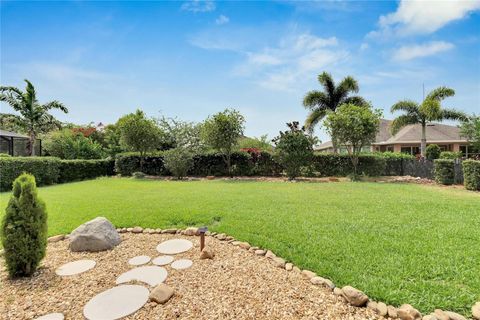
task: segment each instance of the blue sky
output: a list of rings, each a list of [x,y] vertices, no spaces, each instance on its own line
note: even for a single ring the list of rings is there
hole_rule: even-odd
[[[385,118],[393,118],[388,110],[393,103],[403,98],[422,99],[422,83],[427,90],[443,84],[456,89],[456,96],[445,101],[445,106],[454,107],[471,113],[480,113],[480,1],[337,1],[310,2],[228,2],[212,1],[166,2],[154,1],[136,2],[93,1],[51,2],[1,1],[1,84],[24,87],[23,79],[27,78],[35,84],[41,103],[57,98],[71,109],[68,115],[54,114],[62,120],[80,123],[99,122],[112,123],[120,116],[141,107],[150,116],[166,115],[192,121],[201,121],[209,115],[228,107],[237,108],[247,117],[246,134],[252,136],[267,134],[272,138],[292,120],[304,121],[307,111],[300,105],[306,91],[319,88],[316,77],[322,71],[329,71],[337,80],[349,74],[360,82],[360,94],[384,111]],[[10,112],[10,108],[2,103],[0,112]],[[316,130],[320,138],[327,139],[321,130]]]

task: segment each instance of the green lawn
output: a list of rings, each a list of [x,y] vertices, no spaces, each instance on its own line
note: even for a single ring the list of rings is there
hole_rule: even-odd
[[[118,227],[139,225],[145,227],[160,228],[208,225],[210,230],[226,233],[257,246],[268,248],[302,268],[307,268],[333,280],[339,286],[352,285],[366,292],[370,297],[395,305],[410,303],[424,312],[432,312],[435,307],[468,314],[471,306],[480,299],[480,194],[457,189],[407,184],[365,183],[305,183],[213,181],[179,182],[105,178],[96,180],[40,188],[38,193],[46,202],[49,215],[49,235],[67,233],[82,223],[97,216],[106,216]],[[1,193],[0,204],[2,208],[6,206],[9,194]]]

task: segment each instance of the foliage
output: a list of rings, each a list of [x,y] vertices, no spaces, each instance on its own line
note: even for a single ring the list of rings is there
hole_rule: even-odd
[[[11,157],[11,155],[6,153],[0,153],[0,157]]]
[[[65,184],[39,190],[49,209],[49,235],[68,234],[79,225],[102,214],[118,227],[141,226],[145,228],[184,228],[191,225],[208,226],[209,231],[228,234],[241,241],[247,241],[253,245],[269,249],[302,269],[307,269],[332,280],[338,286],[351,285],[367,293],[370,299],[396,306],[409,302],[426,315],[436,308],[458,312],[468,317],[472,305],[477,301],[480,290],[480,266],[477,259],[480,240],[479,226],[480,194],[459,188],[446,188],[408,183],[341,182],[331,183],[282,183],[266,181],[226,181],[222,180],[181,182],[158,180],[135,180],[127,178],[103,178],[72,184]],[[0,207],[5,208],[8,200],[8,194],[1,194]],[[344,258],[345,248],[348,248],[348,259]],[[376,266],[371,268],[366,273],[365,266]],[[435,277],[431,276],[434,265]]]
[[[13,191],[4,215],[1,228],[2,243],[5,251],[5,260],[8,272],[11,277],[24,276],[31,276],[36,270],[40,262],[45,255],[47,242],[47,214],[45,204],[42,200],[37,197],[37,191],[35,179],[32,175],[23,173],[13,182]]]
[[[444,151],[440,153],[439,158],[440,159],[458,159],[462,158],[462,153],[460,152]]]
[[[163,157],[165,166],[176,178],[181,179],[186,176],[188,172],[193,166],[193,155],[191,151],[185,147],[176,147],[176,148],[165,151]]]
[[[314,90],[307,93],[303,100],[303,106],[309,110],[309,113],[305,122],[305,127],[312,133],[314,128],[329,112],[335,112],[337,108],[343,104],[347,104],[351,103],[362,106],[368,104],[361,96],[351,96],[352,93],[358,93],[359,89],[358,82],[353,77],[349,76],[345,77],[337,86],[330,73],[324,72],[318,76],[318,81],[323,88],[323,91]],[[336,139],[332,135],[332,142],[334,147],[334,151],[336,154]]]
[[[466,189],[474,191],[480,191],[480,161],[474,160],[466,160],[462,162],[464,179],[464,184]]]
[[[480,116],[472,115],[467,121],[463,121],[460,127],[460,131],[462,136],[467,138],[468,140],[477,151],[478,152],[480,152]]]
[[[57,109],[67,114],[68,110],[62,103],[56,101],[52,101],[41,105],[36,98],[36,92],[34,86],[28,80],[24,80],[27,84],[25,92],[22,92],[19,88],[0,86],[0,101],[5,102],[11,106],[13,110],[19,112],[21,116],[15,115],[8,115],[9,119],[24,130],[29,136],[30,143],[29,146],[31,155],[34,155],[34,146],[38,133],[47,132],[52,129],[52,127],[57,126],[58,122],[48,111],[52,109]]]
[[[116,124],[110,124],[105,127],[104,132],[104,140],[103,138],[104,146],[104,151],[110,156],[115,156],[115,155],[126,151],[125,147],[121,143],[121,134],[119,126]]]
[[[379,128],[380,119],[382,114],[379,110],[372,111],[371,109],[364,106],[359,106],[351,104],[344,104],[338,108],[336,112],[330,112],[325,121],[325,126],[330,135],[335,137],[338,143],[346,148],[353,166],[353,173],[352,178],[357,180],[357,172],[359,155],[363,147],[369,145],[374,141]]]
[[[439,158],[440,157],[441,149],[437,144],[431,144],[426,147],[426,158],[429,160],[434,160]]]
[[[156,124],[153,119],[147,119],[143,111],[137,110],[135,113],[129,114],[119,119],[118,123],[121,134],[121,142],[128,148],[133,151],[139,152],[140,156],[140,166],[143,167],[143,158],[147,152],[155,150],[160,144],[162,133]]]
[[[201,124],[197,123],[182,121],[175,118],[169,118],[163,117],[157,120],[157,123],[164,135],[164,139],[163,137],[161,150],[166,150],[179,147],[182,148],[188,148],[193,153],[199,153],[203,151],[205,147],[201,138]]]
[[[299,128],[299,122],[293,122],[291,123],[287,123],[289,130],[284,132],[280,131],[279,135],[274,139],[276,155],[278,161],[284,168],[289,179],[293,179],[301,174],[301,168],[309,164],[313,156],[313,146],[316,141],[312,136],[306,133],[304,127]]]
[[[241,151],[249,151],[246,149],[255,149],[259,151],[273,152],[273,147],[269,141],[267,135],[263,135],[257,138],[255,137],[241,137],[238,141],[237,145],[237,149]]]
[[[137,172],[139,171],[135,172],[132,175],[133,178],[138,179],[144,179],[146,176],[146,174],[142,172]]]
[[[80,160],[64,160],[60,161],[60,166],[59,168],[60,172],[58,180],[58,183],[62,183],[76,181],[80,181],[90,179],[92,179],[103,176],[112,176],[114,173],[114,160],[110,159],[92,160]]]
[[[62,129],[64,130],[50,132],[44,139],[44,154],[64,159],[99,159],[103,157],[104,153],[101,145],[98,143],[85,136],[79,131],[76,132],[71,129]]]
[[[445,87],[438,87],[430,92],[422,102],[421,104],[410,100],[403,100],[398,102],[391,107],[391,112],[402,111],[406,113],[394,119],[391,128],[393,134],[397,133],[402,128],[408,125],[415,124],[419,124],[422,126],[421,147],[421,154],[424,158],[426,155],[426,135],[427,123],[432,121],[455,120],[467,120],[467,116],[462,112],[452,109],[442,108],[440,104],[442,100],[455,94],[455,90]]]
[[[217,151],[221,153],[227,166],[228,173],[232,176],[231,156],[240,137],[243,135],[245,119],[239,112],[233,109],[225,109],[225,110],[207,118],[204,123],[201,130],[201,137],[205,143]]]
[[[440,184],[449,185],[450,185],[455,183],[455,179],[454,160],[448,159],[436,159],[434,162],[434,167],[435,181]]]

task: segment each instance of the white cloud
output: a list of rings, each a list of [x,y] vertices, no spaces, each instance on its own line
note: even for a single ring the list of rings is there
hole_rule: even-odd
[[[403,36],[417,34],[429,34],[436,31],[453,21],[459,20],[464,18],[474,11],[480,9],[480,0],[441,0],[435,1],[413,0],[401,0],[401,1],[396,11],[380,17],[379,22],[380,29],[369,33],[369,36],[385,36],[398,35]]]
[[[429,56],[442,52],[447,51],[455,47],[450,43],[442,41],[433,41],[425,44],[408,46],[403,46],[396,50],[393,57],[394,60],[401,61],[411,60],[417,58]]]
[[[364,51],[368,49],[369,48],[369,44],[365,42],[361,44],[360,49],[362,51]]]
[[[209,12],[215,10],[216,7],[214,1],[210,0],[193,0],[185,2],[181,5],[181,10],[188,11],[196,13],[201,12]]]
[[[222,25],[227,23],[231,20],[226,16],[224,15],[220,15],[215,21],[216,24],[218,25]]]

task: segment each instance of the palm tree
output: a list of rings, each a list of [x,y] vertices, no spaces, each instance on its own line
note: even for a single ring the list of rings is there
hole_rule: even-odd
[[[356,93],[360,90],[357,82],[353,77],[349,76],[345,77],[337,86],[329,72],[323,72],[318,77],[318,82],[323,86],[323,91],[314,90],[306,93],[302,105],[310,111],[305,122],[305,126],[308,131],[313,132],[314,127],[324,118],[329,111],[335,111],[340,105],[348,103],[359,105],[365,105],[369,104],[360,96],[350,96],[351,93]],[[332,137],[332,142],[335,153],[336,151],[336,143],[334,137]]]
[[[47,112],[52,109],[58,109],[68,114],[68,109],[61,103],[57,101],[52,101],[44,104],[40,104],[37,99],[35,89],[31,82],[24,80],[27,84],[25,93],[15,87],[10,87],[0,86],[0,100],[7,103],[16,111],[20,113],[20,116],[16,115],[8,115],[8,117],[27,132],[29,136],[29,149],[30,155],[34,156],[34,146],[38,133],[42,132],[44,128],[56,122],[55,118]]]
[[[402,128],[408,125],[420,123],[422,127],[421,142],[421,155],[425,158],[426,142],[426,133],[427,123],[432,121],[455,120],[459,120],[464,121],[468,119],[468,116],[462,112],[452,109],[446,109],[441,107],[441,101],[446,98],[452,96],[456,93],[453,89],[446,87],[438,87],[430,92],[424,99],[421,104],[410,100],[403,100],[398,102],[391,107],[391,112],[402,111],[406,113],[394,119],[391,128],[392,133],[395,134]]]

